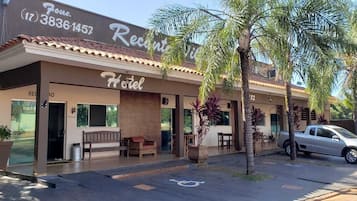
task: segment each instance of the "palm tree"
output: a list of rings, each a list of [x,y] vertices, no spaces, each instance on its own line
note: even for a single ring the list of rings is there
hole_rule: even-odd
[[[345,9],[341,9],[341,11],[345,12],[348,17],[348,25],[344,27],[347,34],[341,36],[336,42],[333,49],[338,50],[338,54],[334,53],[330,54],[328,59],[318,61],[325,65],[313,65],[315,66],[308,71],[307,85],[310,92],[311,90],[310,103],[310,107],[315,109],[318,111],[322,111],[332,88],[335,85],[331,85],[333,79],[337,83],[343,76],[344,80],[342,93],[345,98],[343,104],[351,108],[354,121],[355,131],[357,132],[357,62],[356,56],[357,50],[357,12],[356,7],[348,6],[348,8],[352,7],[352,10]],[[316,74],[319,74],[320,78],[319,80],[314,79]],[[342,74],[341,71],[347,74],[345,78]],[[336,58],[338,59],[331,60],[331,58]]]
[[[347,77],[345,81],[344,86],[348,89],[345,89],[346,95],[346,97],[350,103],[352,107],[352,109],[355,132],[357,132],[357,12],[356,8],[354,8],[351,13],[349,20],[349,24],[350,24],[348,32],[348,40],[352,45],[347,48],[346,47],[346,51],[342,56],[342,58],[344,62],[346,67]]]
[[[176,5],[160,9],[154,15],[150,21],[151,27],[151,31],[147,35],[149,49],[153,50],[153,41],[156,32],[172,36],[169,42],[170,48],[162,55],[163,71],[166,72],[168,65],[180,65],[185,59],[185,52],[190,44],[197,41],[201,45],[195,59],[197,68],[205,74],[200,88],[200,99],[204,99],[208,97],[209,93],[215,90],[216,83],[222,79],[222,75],[225,75],[225,84],[232,86],[239,81],[239,75],[241,79],[242,93],[244,130],[247,162],[246,173],[250,174],[254,173],[254,162],[251,114],[251,110],[249,98],[249,77],[251,66],[251,55],[252,57],[251,45],[254,40],[264,34],[264,28],[265,20],[270,17],[271,12],[274,8],[271,6],[274,1],[256,0],[221,0],[222,10],[216,10],[200,7],[192,8]]]
[[[291,88],[293,78],[298,74],[303,75],[305,74],[317,76],[313,79],[308,79],[309,82],[316,81],[315,86],[308,82],[308,86],[313,86],[317,88],[316,93],[311,93],[309,97],[313,96],[311,100],[315,100],[315,96],[323,94],[330,93],[332,79],[327,79],[329,75],[334,75],[336,74],[326,73],[335,70],[334,65],[324,66],[330,62],[328,54],[336,43],[331,43],[332,39],[338,37],[340,32],[339,24],[344,20],[340,10],[344,4],[340,2],[321,0],[309,0],[305,1],[289,0],[282,0],[276,2],[279,9],[275,9],[272,13],[273,17],[269,19],[265,28],[267,35],[257,40],[261,45],[258,47],[263,47],[262,52],[272,61],[284,83],[286,90],[285,98],[286,110],[288,118],[288,124],[290,143],[285,146],[290,146],[290,156],[291,160],[295,160],[296,156],[296,149],[295,145],[292,94]],[[317,107],[316,102],[311,101],[313,108],[319,108],[324,107],[326,102],[320,98]],[[327,78],[321,80],[320,77]],[[312,68],[316,66],[321,68]]]

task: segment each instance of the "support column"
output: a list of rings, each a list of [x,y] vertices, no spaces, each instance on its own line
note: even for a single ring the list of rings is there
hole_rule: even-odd
[[[282,118],[282,123],[283,125],[282,130],[287,131],[288,131],[288,116],[286,112],[284,111],[287,111],[286,105],[284,101],[283,107]]]
[[[49,91],[49,83],[45,76],[41,74],[41,81],[37,84],[36,103],[36,119],[35,142],[35,150],[34,156],[35,154],[34,167],[34,174],[38,174],[45,173],[47,169],[47,157],[48,135],[48,125],[49,101],[48,97]]]
[[[240,138],[239,133],[241,133],[239,127],[239,115],[238,111],[239,111],[238,105],[238,101],[231,101],[230,105],[231,105],[231,114],[232,119],[231,123],[232,129],[232,133],[234,142],[233,143],[236,150],[241,150],[240,142]]]
[[[176,103],[175,118],[175,122],[176,128],[175,126],[176,142],[177,146],[176,147],[176,156],[179,157],[183,157],[184,155],[184,145],[185,147],[184,140],[184,96],[182,95],[176,95]]]

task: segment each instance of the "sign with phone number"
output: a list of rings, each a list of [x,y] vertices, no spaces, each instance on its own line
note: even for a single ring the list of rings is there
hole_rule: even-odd
[[[31,11],[25,8],[21,10],[21,19],[29,22],[36,23],[40,22],[39,23],[45,26],[53,27],[59,29],[64,29],[64,30],[76,32],[81,33],[88,35],[92,34],[94,30],[93,26],[88,25],[77,22],[64,19],[60,17],[55,17],[51,15],[43,14],[39,14],[39,12],[35,11]]]

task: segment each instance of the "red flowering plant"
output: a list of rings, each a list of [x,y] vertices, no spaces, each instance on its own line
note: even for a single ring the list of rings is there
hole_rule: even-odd
[[[198,145],[202,144],[203,139],[208,132],[210,125],[215,124],[221,117],[221,112],[219,104],[218,104],[220,100],[216,95],[211,95],[211,96],[207,98],[206,102],[203,104],[201,104],[201,100],[197,99],[192,103],[193,109],[197,114],[199,118],[199,124],[197,127],[198,141]]]
[[[261,110],[260,108],[255,108],[253,105],[252,107],[252,124],[254,132],[253,133],[253,137],[254,141],[257,141],[263,137],[263,133],[259,131],[258,127],[257,126],[258,122],[264,120],[265,116],[265,115]]]

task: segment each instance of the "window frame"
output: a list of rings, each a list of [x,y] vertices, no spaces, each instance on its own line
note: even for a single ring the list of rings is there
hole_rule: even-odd
[[[332,137],[336,134],[332,131],[324,128],[317,128],[316,135],[318,137],[326,138],[331,139],[332,139]],[[319,130],[322,130],[323,132],[323,134],[321,135],[319,135]],[[326,132],[327,132],[331,135],[330,137],[324,134]]]
[[[77,110],[76,111],[76,127],[79,128],[105,127],[106,128],[119,128],[119,121],[120,123],[119,116],[119,104],[107,104],[89,103],[77,103],[76,106]],[[103,126],[100,125],[96,126],[91,125],[91,117],[90,119],[91,113],[91,106],[95,106],[93,105],[100,106],[105,106],[105,118],[104,116],[105,125]],[[87,113],[87,121],[86,125],[78,125],[79,105],[83,105],[87,106],[88,110]],[[116,122],[116,126],[112,126],[108,125],[108,106],[115,106],[116,108],[117,115]]]
[[[184,109],[184,133],[187,134],[192,134],[194,130],[194,126],[193,123],[194,125],[193,116],[193,111],[190,109]],[[187,127],[185,126],[187,122],[185,122],[186,118],[187,111],[189,113],[190,113],[191,118],[190,119],[191,123],[190,121],[191,125],[191,132],[186,132],[185,128]]]
[[[220,111],[220,116],[221,116],[220,120],[219,120],[213,124],[216,126],[230,126],[231,124],[231,120],[230,111]],[[227,122],[223,120],[223,118],[225,115],[226,112],[228,115],[228,119],[227,123],[229,124],[225,124],[224,122]]]

